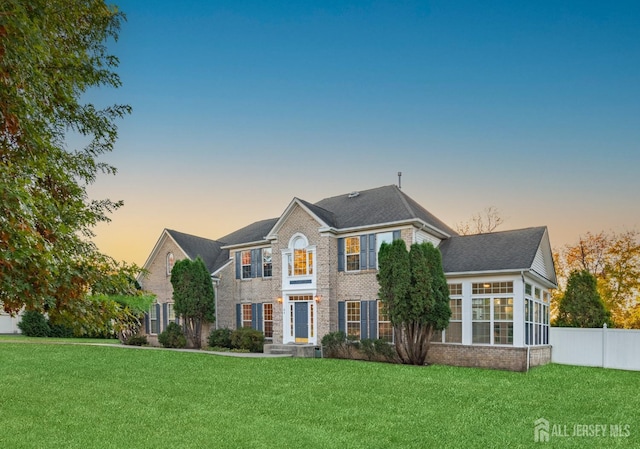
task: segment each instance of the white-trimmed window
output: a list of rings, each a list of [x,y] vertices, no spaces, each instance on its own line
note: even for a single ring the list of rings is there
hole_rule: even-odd
[[[360,236],[350,237],[345,238],[345,245],[346,267],[346,271],[355,271],[360,270]]]
[[[360,315],[360,301],[346,301],[346,332],[347,336],[352,336],[359,340],[361,334],[360,324],[361,326]]]
[[[272,248],[262,248],[262,260],[263,268],[262,273],[264,278],[272,277]]]
[[[266,339],[273,339],[273,303],[263,303],[263,332]]]
[[[378,339],[384,340],[388,342],[393,342],[393,329],[387,307],[382,301],[377,301],[378,309]]]
[[[490,310],[491,306],[491,302],[490,298],[472,298],[472,343],[487,344],[491,344],[491,315]]]
[[[242,327],[246,327],[251,328],[252,326],[252,304],[242,304]]]
[[[511,345],[513,344],[513,297],[506,297],[502,298],[493,298],[493,315],[494,321],[493,325],[494,331],[494,344]]]
[[[472,295],[472,343],[477,344],[513,345],[513,281],[505,282],[472,283]]]
[[[445,331],[445,342],[450,343],[462,343],[462,286],[461,282],[456,284],[449,284],[450,305],[451,315],[447,329]]]
[[[314,266],[314,252],[307,248],[308,244],[306,238],[299,236],[293,240],[290,247],[293,252],[287,255],[288,272],[288,276],[308,276],[313,274]]]
[[[242,279],[247,279],[251,278],[252,273],[251,272],[251,250],[245,250],[241,252],[241,275]]]
[[[174,264],[174,256],[172,252],[168,252],[166,256],[166,275],[170,277]]]
[[[525,315],[524,319],[525,333],[525,344],[530,345],[546,345],[549,341],[549,308],[550,294],[546,291],[527,283],[525,285]]]
[[[149,330],[150,334],[157,334],[159,330],[159,318],[157,312],[157,303],[156,305],[155,303],[151,305],[149,312],[149,320],[150,328]]]
[[[170,322],[176,322],[176,318],[174,308],[174,304],[172,303],[167,303],[167,321]]]

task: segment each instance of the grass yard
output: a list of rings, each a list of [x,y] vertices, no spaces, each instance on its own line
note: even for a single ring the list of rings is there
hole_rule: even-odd
[[[2,420],[1,448],[150,448],[185,447],[273,448],[509,447],[640,447],[640,373],[554,365],[534,369],[528,374],[441,366],[418,367],[328,359],[239,358],[160,350],[49,344],[0,343],[0,416]],[[570,435],[575,425],[607,424],[606,436],[551,436],[549,443],[534,443],[534,420],[543,417],[554,425],[566,426]],[[609,425],[628,425],[629,437],[609,437]]]

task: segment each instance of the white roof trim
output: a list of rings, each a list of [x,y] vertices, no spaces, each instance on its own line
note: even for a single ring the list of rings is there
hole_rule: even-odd
[[[153,249],[145,262],[142,267],[145,271],[153,259],[155,259],[160,248],[164,243],[164,241],[168,238],[181,250],[186,259],[189,257],[182,247],[176,242],[169,232],[168,228],[164,228]]]
[[[437,233],[436,237],[441,238],[448,238],[450,235],[432,226],[420,219],[413,218],[397,221],[380,223],[362,226],[345,228],[337,228],[326,226],[319,229],[320,233],[345,234],[353,232],[357,232],[392,227],[409,226],[407,225],[414,226],[418,225],[419,229],[422,230],[426,227],[429,228]]]
[[[302,203],[300,199],[295,196],[265,238],[268,240],[275,240],[277,237],[277,233],[284,222],[288,217],[291,213],[296,205],[300,207],[320,224],[322,230],[324,228],[329,228],[328,224],[321,219],[306,206]]]
[[[237,249],[245,247],[251,247],[260,246],[264,247],[269,246],[270,242],[271,241],[266,239],[264,240],[263,240],[248,242],[241,243],[229,245],[221,246],[221,249]]]

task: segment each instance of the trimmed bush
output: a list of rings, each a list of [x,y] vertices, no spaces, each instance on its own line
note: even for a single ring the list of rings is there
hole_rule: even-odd
[[[166,348],[184,348],[186,345],[186,338],[182,330],[181,326],[175,323],[176,322],[171,322],[163,332],[158,335],[158,342]]]
[[[147,337],[144,335],[135,335],[128,338],[128,339],[123,342],[123,344],[127,345],[138,346],[144,346],[148,345]]]
[[[49,337],[50,328],[47,320],[42,313],[34,310],[28,310],[23,313],[22,318],[18,325],[23,335],[31,337]]]
[[[323,337],[322,341],[324,356],[330,358],[338,358],[375,361],[397,362],[397,355],[394,346],[384,340],[378,339],[365,339],[358,341],[355,336],[348,336],[342,331],[327,334]]]
[[[216,329],[212,330],[209,336],[208,342],[210,347],[227,348],[232,348],[231,341],[231,335],[232,331],[226,327],[221,329]]]
[[[53,324],[49,320],[49,326],[50,330],[48,336],[55,338],[70,338],[74,337],[73,329],[64,325],[58,324]]]
[[[242,328],[233,331],[231,334],[231,346],[235,349],[247,350],[251,352],[263,352],[264,340],[264,335],[262,332],[249,328]]]

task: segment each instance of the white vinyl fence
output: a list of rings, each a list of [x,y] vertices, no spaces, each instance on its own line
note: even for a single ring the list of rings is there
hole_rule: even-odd
[[[552,362],[562,364],[593,366],[640,371],[640,330],[598,328],[593,329],[550,327],[550,343],[552,347]]]

